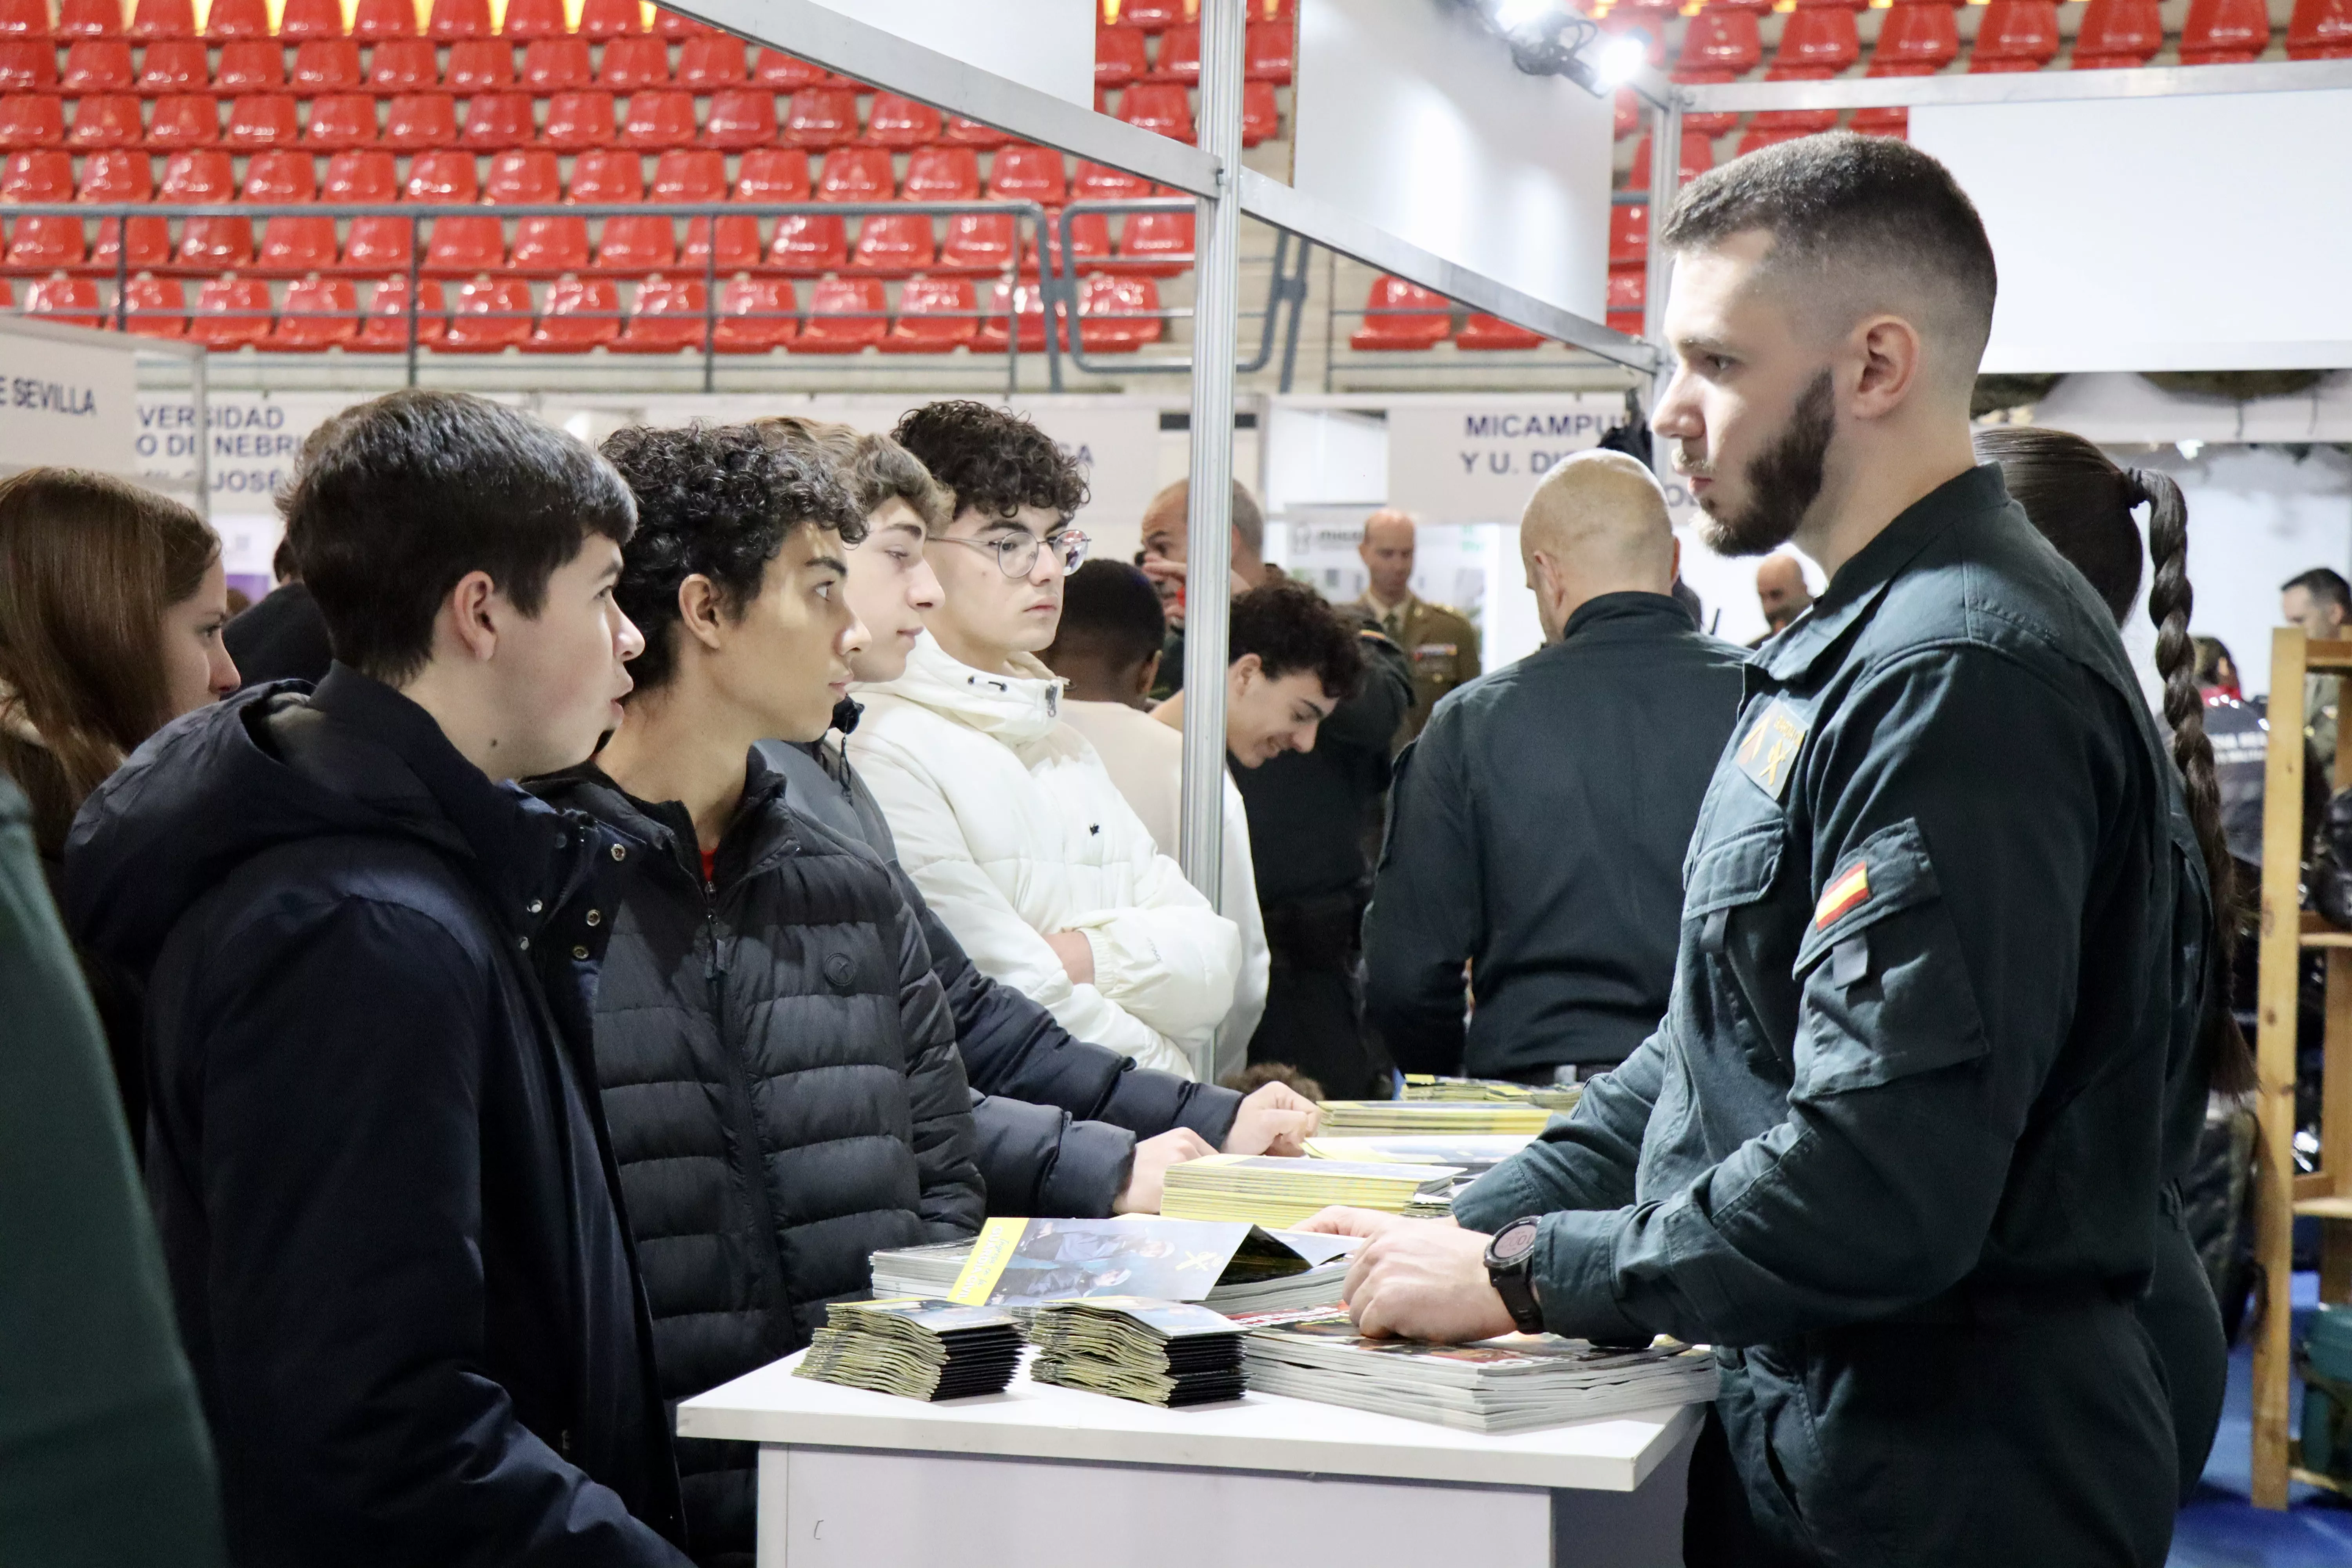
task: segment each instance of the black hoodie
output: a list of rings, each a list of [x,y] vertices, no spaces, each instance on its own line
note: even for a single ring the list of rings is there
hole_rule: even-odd
[[[79,941],[147,984],[152,1113],[147,1175],[184,1334],[218,1449],[232,1554],[240,1564],[681,1564],[676,1479],[653,1377],[646,1312],[592,1083],[588,1009],[620,846],[592,823],[489,782],[455,750],[428,714],[391,689],[337,665],[312,696],[295,684],[261,688],[175,722],[152,738],[84,805],[66,850],[67,917]]]

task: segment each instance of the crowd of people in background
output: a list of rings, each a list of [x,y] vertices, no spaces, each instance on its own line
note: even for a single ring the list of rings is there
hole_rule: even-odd
[[[1399,1070],[1593,1085],[1571,1121],[1465,1196],[1458,1228],[1338,1213],[1318,1224],[1367,1237],[1349,1297],[1367,1330],[1452,1340],[1532,1327],[1637,1342],[1660,1331],[1725,1344],[1726,1396],[1693,1465],[1694,1562],[1886,1536],[1852,1479],[1866,1462],[2009,1477],[2009,1518],[1921,1517],[1987,1552],[2023,1531],[2148,1562],[2144,1481],[2170,1498],[2194,1481],[2219,1416],[2219,1317],[2171,1190],[2195,1154],[2208,1092],[2249,1086],[2224,1000],[2260,835],[2259,724],[2223,648],[2192,644],[2179,491],[2068,436],[1967,433],[1967,387],[1990,313],[1990,251],[1949,177],[1903,143],[1832,137],[1759,154],[1694,186],[1660,237],[1696,268],[1672,319],[1685,367],[1656,425],[1710,500],[1710,542],[1753,555],[1769,635],[1753,650],[1708,636],[1685,603],[1664,491],[1640,461],[1606,450],[1562,460],[1536,486],[1518,534],[1545,646],[1488,675],[1471,620],[1413,592],[1413,520],[1367,520],[1364,595],[1342,605],[1267,566],[1257,500],[1234,487],[1229,582],[1189,579],[1184,483],[1153,498],[1136,563],[1088,559],[1084,470],[1022,416],[970,400],[919,406],[886,435],[794,418],[619,431],[597,448],[485,399],[411,390],[351,407],[308,439],[286,495],[278,589],[232,622],[217,539],[183,506],[103,477],[40,468],[0,481],[0,936],[24,1040],[0,1065],[0,1127],[23,1184],[2,1197],[11,1348],[40,1370],[60,1525],[160,1563],[748,1563],[753,1544],[751,1449],[672,1436],[674,1404],[805,1346],[830,1302],[866,1292],[873,1250],[971,1237],[986,1216],[1154,1213],[1168,1169],[1207,1152],[1300,1154],[1326,1099],[1391,1094]],[[1223,878],[1213,903],[1180,869],[1185,616],[1211,592],[1226,600]],[[1894,1412],[1916,1352],[1850,1326],[1884,1315],[1916,1331],[1978,1332],[1932,1432]],[[1836,392],[1796,331],[1828,277],[1885,282]],[[1736,1347],[1801,1341],[1863,1411],[1787,1452],[1796,1368]],[[1534,1321],[1478,1269],[1487,1235],[1542,1217],[1549,1252]],[[2116,631],[2140,601],[2146,508],[2164,724],[2140,703]],[[2352,588],[2326,570],[2286,584],[2288,619],[2338,636]],[[1777,430],[1710,380],[1740,355],[1788,384]],[[2309,694],[2315,752],[2335,752],[2333,687]],[[2158,1373],[2100,1326],[2134,1313]],[[1830,573],[1815,599],[1790,540]],[[2098,1427],[2095,1461],[2058,1441]]]

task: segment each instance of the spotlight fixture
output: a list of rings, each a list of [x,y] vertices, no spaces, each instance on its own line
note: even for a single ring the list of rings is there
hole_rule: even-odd
[[[1507,45],[1517,68],[1527,74],[1565,76],[1596,96],[1607,96],[1639,74],[1647,58],[1644,39],[1633,34],[1605,35],[1591,19],[1553,0],[1440,0],[1467,10]]]

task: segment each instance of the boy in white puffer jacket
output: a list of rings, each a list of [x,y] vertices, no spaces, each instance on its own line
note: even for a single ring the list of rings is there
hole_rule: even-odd
[[[1126,1052],[1142,1066],[1200,1077],[1216,1028],[1230,1009],[1241,964],[1241,938],[1158,849],[1087,741],[1059,717],[1062,683],[1035,658],[1057,629],[1065,574],[1084,555],[1085,537],[1066,526],[1087,494],[1076,466],[1027,420],[987,405],[952,400],[915,410],[893,433],[956,496],[952,521],[925,550],[945,592],[901,679],[857,692],[867,711],[849,741],[850,754],[889,821],[904,868],[982,972],[1029,994],[1076,1037]]]

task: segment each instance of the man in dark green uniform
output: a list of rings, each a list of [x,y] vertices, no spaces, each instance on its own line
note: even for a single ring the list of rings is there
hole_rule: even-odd
[[[1471,1340],[1524,1325],[1620,1341],[1663,1332],[1717,1346],[1723,1392],[1693,1459],[1685,1549],[1692,1563],[2161,1564],[2168,1545],[2178,1465],[2159,1371],[2128,1305],[2149,1279],[2167,1072],[2195,1051],[2210,916],[2202,874],[2168,819],[2168,762],[2105,610],[1969,452],[1967,397],[1992,317],[1994,263],[1976,213],[1939,164],[1899,142],[1840,133],[1782,143],[1695,181],[1660,236],[1677,258],[1665,326],[1679,365],[1654,420],[1700,500],[1716,548],[1758,554],[1791,540],[1830,574],[1823,597],[1761,656],[1687,855],[1676,979],[1660,1029],[1559,1129],[1464,1194],[1453,1226],[1327,1215],[1320,1226],[1380,1232],[1352,1267],[1347,1300],[1366,1331]]]

